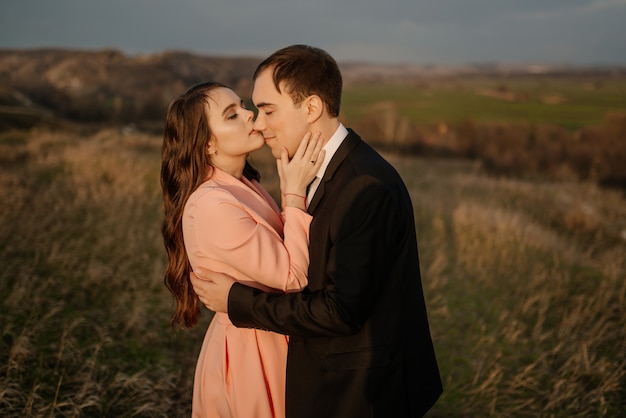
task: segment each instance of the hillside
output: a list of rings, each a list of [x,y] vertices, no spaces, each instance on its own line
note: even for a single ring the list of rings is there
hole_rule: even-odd
[[[159,183],[161,137],[142,133],[123,134],[111,128],[86,136],[64,132],[6,133],[0,136],[0,277],[0,324],[0,414],[3,418],[42,417],[189,417],[195,363],[211,316],[204,307],[199,325],[186,332],[172,332],[169,325],[173,310],[171,297],[163,282],[165,255],[160,230],[163,205]],[[626,401],[626,196],[585,182],[541,182],[493,177],[472,161],[389,155],[389,160],[404,178],[414,205],[425,297],[445,390],[430,417],[551,417],[604,418],[624,416]],[[276,198],[280,194],[274,159],[266,147],[252,155],[252,162],[262,173],[262,183]]]
[[[256,58],[227,58],[199,56],[190,53],[173,51],[147,56],[128,56],[113,50],[94,51],[42,50],[1,50],[0,55],[0,129],[51,120],[42,116],[51,114],[63,119],[84,123],[105,122],[126,123],[143,120],[161,120],[166,104],[175,96],[193,84],[210,80],[218,80],[245,94],[250,91],[252,72],[260,60]],[[22,117],[14,120],[16,113]]]
[[[158,54],[130,56],[116,50],[100,50],[92,51],[57,49],[35,49],[31,50],[0,50],[0,131],[12,128],[26,128],[43,123],[52,127],[69,122],[84,124],[133,124],[147,126],[161,120],[165,109],[171,99],[196,83],[214,80],[222,82],[232,87],[245,98],[251,95],[251,76],[262,57],[232,57],[204,56],[182,51],[167,51]],[[467,77],[483,76],[496,77],[530,74],[565,76],[589,75],[626,74],[626,68],[581,68],[484,64],[459,67],[403,65],[388,65],[350,62],[340,64],[346,85],[380,83],[413,83],[420,80],[443,79],[462,76]]]

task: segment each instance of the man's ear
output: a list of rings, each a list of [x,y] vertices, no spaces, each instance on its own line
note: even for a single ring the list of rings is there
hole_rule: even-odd
[[[316,122],[322,115],[324,111],[324,104],[320,97],[316,95],[311,95],[305,99],[305,104],[307,112],[307,122],[312,123]]]

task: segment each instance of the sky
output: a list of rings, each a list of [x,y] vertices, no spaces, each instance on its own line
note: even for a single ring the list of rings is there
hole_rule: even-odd
[[[323,48],[341,62],[408,63],[423,65],[454,65],[499,63],[522,64],[626,65],[626,0],[297,0],[0,0],[0,48],[14,49],[52,47],[88,50],[117,49],[130,55],[159,53],[168,50],[180,50],[206,55],[265,57],[277,49],[291,44],[302,43]]]

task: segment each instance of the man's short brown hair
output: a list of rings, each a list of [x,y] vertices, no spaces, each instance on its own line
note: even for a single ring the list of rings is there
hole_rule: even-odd
[[[328,53],[321,49],[306,45],[291,45],[275,52],[258,65],[253,77],[255,81],[259,74],[266,69],[273,68],[273,80],[277,90],[281,91],[279,84],[283,83],[284,87],[296,105],[300,104],[306,97],[313,95],[319,96],[323,102],[328,113],[335,118],[339,116],[342,89],[342,76],[336,61]]]

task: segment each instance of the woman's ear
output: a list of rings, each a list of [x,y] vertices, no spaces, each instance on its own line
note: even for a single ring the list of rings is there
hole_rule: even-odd
[[[207,147],[206,145],[207,150],[206,151],[209,156],[217,155],[217,151],[216,142],[214,138],[212,136],[207,143]]]
[[[305,103],[307,111],[307,122],[310,123],[316,122],[322,115],[324,110],[324,104],[320,97],[316,95],[311,95],[305,99]]]

